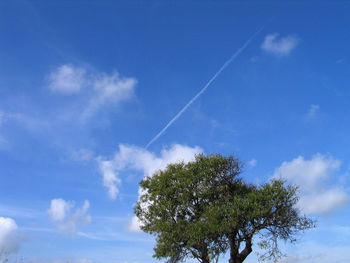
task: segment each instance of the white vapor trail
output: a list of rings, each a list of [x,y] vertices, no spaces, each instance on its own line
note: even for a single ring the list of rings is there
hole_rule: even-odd
[[[224,63],[221,67],[206,84],[185,106],[171,119],[168,123],[153,139],[149,141],[145,148],[146,149],[153,143],[171,126],[188,108],[191,104],[197,100],[199,96],[205,92],[212,83],[221,73],[239,54],[245,50],[245,49],[256,36],[256,35],[260,33],[263,28],[261,28],[253,34],[244,44],[244,45],[237,50],[231,57],[231,58]]]

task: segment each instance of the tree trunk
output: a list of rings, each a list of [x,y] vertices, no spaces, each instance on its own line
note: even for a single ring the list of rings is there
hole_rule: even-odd
[[[205,246],[201,248],[199,252],[199,258],[201,263],[210,263],[209,256],[209,252],[207,246]]]
[[[197,259],[199,259],[201,263],[210,263],[210,261],[208,257],[204,256],[199,258]]]
[[[243,262],[246,258],[252,251],[252,240],[250,237],[247,241],[246,239],[246,245],[244,249],[243,249],[239,255],[241,262]]]
[[[250,238],[245,241],[245,248],[240,252],[238,252],[238,248],[234,241],[234,240],[229,239],[230,247],[230,256],[229,263],[242,263],[252,251],[252,239]]]
[[[232,233],[229,237],[230,252],[230,256],[229,263],[240,263],[242,262],[236,260],[238,260],[239,250],[239,244],[237,244],[236,239],[235,241],[236,235],[235,233]]]
[[[232,256],[229,260],[229,263],[241,263],[241,261],[236,257],[237,258],[232,258]]]

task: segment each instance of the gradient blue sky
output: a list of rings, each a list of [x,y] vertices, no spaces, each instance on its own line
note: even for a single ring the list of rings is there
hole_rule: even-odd
[[[133,207],[138,198],[138,183],[144,176],[164,167],[167,163],[180,160],[189,161],[199,152],[209,153],[234,154],[247,163],[242,176],[249,182],[262,183],[273,177],[281,177],[300,186],[300,201],[298,205],[303,212],[318,220],[318,227],[304,235],[296,245],[284,245],[288,256],[280,262],[327,262],[348,263],[350,246],[349,206],[350,184],[350,158],[349,121],[350,1],[79,1],[44,1],[0,1],[0,248],[9,252],[12,259],[23,257],[26,262],[116,263],[157,262],[152,258],[154,239],[138,231],[138,224],[133,215]],[[205,85],[224,63],[262,26],[263,29],[217,78],[203,94],[148,148],[143,148]],[[246,262],[256,262],[257,255],[251,254]]]

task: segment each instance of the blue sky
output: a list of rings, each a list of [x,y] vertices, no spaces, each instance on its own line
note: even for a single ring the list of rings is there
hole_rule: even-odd
[[[26,262],[118,263],[155,262],[152,257],[154,238],[138,231],[138,223],[133,214],[133,207],[138,198],[138,182],[146,175],[165,167],[167,163],[181,160],[190,161],[196,153],[235,155],[246,163],[242,177],[248,182],[263,183],[273,177],[281,177],[300,186],[300,210],[318,221],[318,227],[302,236],[296,245],[283,245],[288,256],[280,262],[332,262],[345,263],[350,261],[349,197],[350,193],[349,87],[350,37],[348,26],[350,22],[350,2],[344,1],[184,1],[36,1],[14,0],[0,2],[0,248],[6,250],[12,259],[23,257]],[[145,150],[146,145],[200,92],[214,75],[246,42],[247,44],[197,99]],[[257,257],[252,253],[246,262],[255,262]],[[248,39],[262,28],[248,44]]]

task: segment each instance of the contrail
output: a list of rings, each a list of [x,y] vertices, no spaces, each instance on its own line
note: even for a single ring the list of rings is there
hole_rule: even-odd
[[[257,35],[262,31],[263,27],[257,31],[245,42],[243,46],[238,49],[231,57],[230,59],[226,61],[223,65],[213,76],[199,92],[181,109],[168,123],[153,139],[149,141],[145,148],[146,149],[153,143],[171,126],[188,108],[191,104],[197,100],[199,96],[205,92],[212,83],[221,73],[239,54],[245,50],[245,49],[256,36]]]

